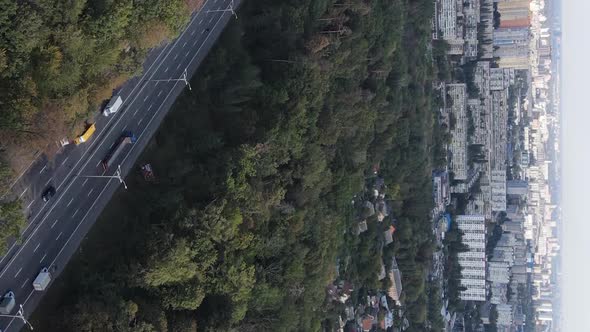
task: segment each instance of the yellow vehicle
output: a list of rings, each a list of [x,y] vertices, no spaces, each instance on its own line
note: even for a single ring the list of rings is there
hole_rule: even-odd
[[[78,137],[74,140],[75,144],[78,145],[87,141],[94,133],[96,129],[95,124],[91,124],[82,135]]]

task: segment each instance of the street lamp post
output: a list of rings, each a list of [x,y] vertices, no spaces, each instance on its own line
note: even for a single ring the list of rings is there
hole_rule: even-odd
[[[167,79],[154,79],[149,81],[162,82],[181,81],[183,81],[184,82],[187,87],[188,85],[189,90],[193,90],[192,89],[188,80],[188,77],[187,70],[185,67],[185,69],[180,77],[180,78],[175,79],[171,78]]]
[[[17,318],[22,320],[24,324],[29,326],[30,330],[31,330],[35,329],[33,327],[27,319],[25,318],[24,313],[24,309],[22,305],[22,303],[16,315],[0,315],[0,317],[6,317],[13,318]]]
[[[234,0],[231,0],[229,6],[229,8],[225,9],[219,9],[211,10],[207,10],[207,13],[214,12],[230,12],[234,15],[236,19],[238,18],[236,13],[234,10]]]
[[[79,177],[90,178],[113,178],[117,179],[123,184],[125,189],[128,189],[126,183],[122,177],[121,167],[122,166],[118,165],[115,175],[109,176],[105,175],[97,176],[81,176]]]

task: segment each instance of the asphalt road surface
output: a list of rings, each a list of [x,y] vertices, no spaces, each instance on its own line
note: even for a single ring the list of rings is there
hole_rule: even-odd
[[[164,47],[151,52],[144,66],[144,75],[129,82],[117,93],[123,98],[123,104],[117,113],[109,116],[98,115],[96,119],[96,131],[89,141],[78,146],[71,144],[65,147],[54,160],[50,161],[41,156],[31,164],[11,187],[2,195],[6,199],[20,197],[23,201],[29,221],[21,242],[12,244],[7,254],[0,261],[0,296],[10,290],[15,293],[16,305],[10,315],[15,315],[22,304],[26,318],[40,301],[45,292],[33,290],[32,282],[44,266],[53,271],[53,279],[60,273],[121,183],[115,178],[85,177],[90,176],[114,176],[119,164],[124,176],[128,173],[180,93],[188,86],[182,79],[185,69],[190,79],[229,21],[235,18],[231,9],[239,5],[239,0],[207,0],[202,9],[193,15],[188,26],[177,39]],[[100,164],[125,131],[132,131],[137,138],[135,143],[126,145],[111,167],[105,171]],[[25,324],[19,318],[1,317],[0,328],[3,332],[20,330]],[[41,194],[51,184],[57,189],[56,195],[47,202],[42,201]],[[35,330],[44,331],[43,327],[35,325]]]

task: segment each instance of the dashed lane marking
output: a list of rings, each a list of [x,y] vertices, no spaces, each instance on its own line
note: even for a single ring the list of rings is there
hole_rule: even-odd
[[[46,187],[53,179],[51,177],[45,184]]]
[[[182,46],[183,49],[186,45],[188,43],[185,41]]]
[[[176,60],[178,56],[178,53],[176,53],[174,57],[174,60]]]
[[[67,157],[62,161],[61,165],[65,164],[66,162],[69,158],[69,156]]]
[[[58,221],[58,219],[56,219],[51,226],[51,228],[55,228],[54,227]]]
[[[15,279],[18,275],[19,275],[23,268],[21,267],[14,276]]]
[[[67,205],[68,208],[70,206],[74,199],[75,198],[72,198]]]
[[[147,96],[143,99],[144,103],[149,97],[149,95],[145,95]]]
[[[47,254],[46,252],[42,258],[41,257],[40,263],[42,263],[43,262],[47,255]]]
[[[29,279],[26,279],[22,284],[20,288],[22,288],[20,289],[24,288],[29,281]]]
[[[153,104],[150,104],[147,110],[149,111],[153,106]]]
[[[79,211],[79,209],[78,209],[73,213],[72,218],[74,218]]]
[[[64,232],[60,232],[56,238],[56,241],[59,240],[59,239],[63,233]]]
[[[87,195],[89,197],[92,193],[94,189],[93,187],[92,190],[91,188]]]
[[[157,96],[159,97],[162,93],[162,90],[159,91]]]
[[[28,205],[27,208],[28,210],[30,208],[34,201],[33,199]]]
[[[83,183],[82,186],[83,186],[87,183],[89,179],[87,178],[86,178]]]
[[[142,118],[138,121],[138,125],[140,125],[144,118]]]
[[[20,198],[27,192],[29,188],[27,188],[19,195],[19,199]]]
[[[40,243],[38,244],[37,245],[34,249],[33,252],[36,252],[40,245]]]
[[[168,71],[169,67],[166,67],[164,71],[166,73]]]
[[[40,174],[46,169],[47,165],[46,165],[40,170],[39,174]]]

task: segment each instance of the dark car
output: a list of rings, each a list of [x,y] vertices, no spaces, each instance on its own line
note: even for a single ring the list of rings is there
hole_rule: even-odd
[[[44,202],[46,202],[48,201],[55,195],[56,191],[55,187],[51,186],[50,186],[43,192],[42,197]]]

